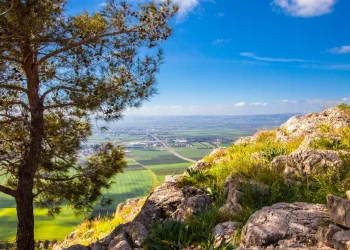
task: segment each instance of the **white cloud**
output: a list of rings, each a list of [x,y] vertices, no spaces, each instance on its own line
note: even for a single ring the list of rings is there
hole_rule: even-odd
[[[327,52],[335,54],[350,54],[350,46],[340,46],[342,47],[331,48],[333,49],[328,49]]]
[[[199,0],[174,0],[173,3],[178,5],[179,7],[179,9],[178,14],[180,18],[182,18],[184,17],[196,7],[199,5]]]
[[[217,39],[213,41],[214,46],[215,45],[218,45],[230,42],[232,40],[230,39]]]
[[[218,17],[223,17],[225,14],[223,12],[219,12],[215,15]]]
[[[285,13],[292,16],[299,17],[308,17],[319,16],[330,13],[333,11],[333,6],[336,4],[337,0],[275,0],[271,3],[279,9],[280,9]]]
[[[279,102],[284,103],[297,103],[297,101],[291,100],[282,100]]]
[[[248,105],[255,106],[266,106],[267,104],[268,103],[257,102],[255,103],[251,103]]]
[[[256,60],[262,61],[275,62],[307,62],[309,61],[301,59],[285,58],[280,58],[264,57],[256,56],[255,54],[247,52],[244,52],[240,53],[241,56],[255,59]]]
[[[236,107],[243,107],[247,104],[244,102],[240,102],[234,105]]]

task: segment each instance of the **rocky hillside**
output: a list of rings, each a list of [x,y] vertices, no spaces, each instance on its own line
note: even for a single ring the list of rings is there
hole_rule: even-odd
[[[55,250],[61,249],[78,250],[185,249],[350,249],[350,199],[350,190],[350,134],[350,110],[347,106],[325,110],[321,113],[292,118],[275,131],[260,131],[253,136],[239,139],[233,146],[227,149],[217,149],[205,158],[189,168],[182,176],[168,176],[163,184],[155,189],[145,200],[133,199],[117,207],[116,217],[122,223],[103,237],[90,237],[94,232],[87,234],[80,229],[68,236],[64,242],[54,247]]]

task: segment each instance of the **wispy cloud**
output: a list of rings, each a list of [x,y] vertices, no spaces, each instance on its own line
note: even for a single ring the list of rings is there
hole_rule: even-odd
[[[264,57],[256,56],[255,54],[247,52],[242,52],[244,53],[240,53],[241,56],[255,59],[256,60],[262,61],[275,62],[309,62],[309,61],[301,59],[284,58],[280,58]]]
[[[194,11],[202,2],[206,2],[215,3],[215,0],[173,0],[173,3],[179,6],[178,16],[178,20],[182,20],[187,17],[187,16],[189,13]],[[166,1],[164,0],[157,0],[160,1]]]
[[[350,46],[340,46],[342,47],[338,47],[332,48],[327,50],[327,52],[335,54],[350,54]]]
[[[218,45],[231,42],[231,39],[217,39],[213,41],[213,45]]]
[[[310,17],[319,16],[333,12],[333,8],[337,1],[338,0],[274,0],[271,4],[277,8],[277,9],[282,10],[285,14],[297,17]]]
[[[218,17],[223,17],[225,14],[223,12],[219,12],[215,15]]]
[[[297,101],[291,100],[282,100],[279,102],[284,103],[297,103]]]
[[[266,106],[267,104],[268,103],[256,102],[255,103],[251,103],[248,105],[253,106]]]
[[[234,105],[236,107],[242,107],[246,106],[246,103],[244,102],[240,102]]]
[[[303,64],[305,65],[301,65],[300,67],[309,69],[322,70],[326,70],[343,71],[350,71],[350,64]]]

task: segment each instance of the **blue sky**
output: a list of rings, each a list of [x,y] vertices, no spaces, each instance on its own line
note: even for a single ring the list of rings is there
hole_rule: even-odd
[[[350,93],[350,15],[350,0],[345,0],[174,0],[180,5],[180,12],[173,21],[174,33],[170,39],[161,45],[165,53],[165,61],[158,76],[159,94],[138,110],[129,110],[127,114],[160,115],[196,115],[263,114],[293,112],[301,112],[305,113],[319,110],[337,103],[349,101]],[[68,5],[68,9],[75,12],[86,10],[93,11],[99,9],[103,1],[95,0],[71,0]]]

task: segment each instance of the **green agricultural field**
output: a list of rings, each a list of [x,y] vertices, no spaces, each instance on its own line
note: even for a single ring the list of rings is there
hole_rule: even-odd
[[[209,154],[213,150],[211,149],[201,149],[182,147],[174,147],[173,149],[181,155],[188,158],[195,160],[200,160],[205,156]]]
[[[208,148],[208,149],[212,149],[216,148],[216,146],[210,143],[206,142],[200,142]]]
[[[149,159],[156,158],[160,156],[167,156],[171,155],[168,151],[164,150],[132,150],[132,152],[128,155],[134,159],[138,160],[143,159]]]
[[[34,213],[35,215],[35,236],[36,240],[55,240],[53,239],[61,240],[68,234],[73,231],[78,224],[83,220],[82,216],[78,217],[73,214],[72,210],[66,208],[62,209],[62,213],[54,218],[47,216],[47,210],[41,209],[35,209]],[[17,226],[16,208],[0,208],[0,241],[6,241],[13,242],[15,238]]]
[[[96,209],[106,209],[115,210],[118,204],[130,198],[146,196],[153,185],[157,180],[152,172],[144,169],[144,168],[135,162],[134,165],[130,165],[129,168],[134,170],[117,175],[114,179],[114,183],[110,189],[105,191],[105,198],[109,198],[113,200],[112,204],[107,207],[101,207],[100,205],[96,205]],[[68,234],[73,231],[78,224],[83,220],[83,217],[75,217],[72,210],[64,208],[59,216],[53,218],[46,216],[47,210],[35,209],[35,234],[36,240],[52,240],[54,239],[61,240]],[[17,221],[16,216],[15,201],[10,197],[0,193],[0,241],[14,241],[16,233]],[[139,170],[135,168],[141,168],[144,170]],[[132,160],[127,163],[132,163]]]
[[[166,175],[175,175],[182,174],[185,170],[186,169],[194,163],[186,162],[185,163],[169,164],[164,164],[147,166],[148,168],[154,172],[157,176],[158,180],[161,180],[163,177],[164,179]]]
[[[96,205],[95,209],[110,209],[114,210],[118,204],[130,198],[141,197],[146,196],[149,192],[153,184],[153,183],[157,182],[151,171],[145,170],[139,170],[137,171],[128,171],[124,173],[118,175],[114,178],[112,187],[104,192],[104,197],[113,200],[112,204],[107,207],[103,207],[100,205]]]
[[[207,146],[201,143],[195,142],[194,143],[190,143],[197,149],[206,149],[207,147]]]

